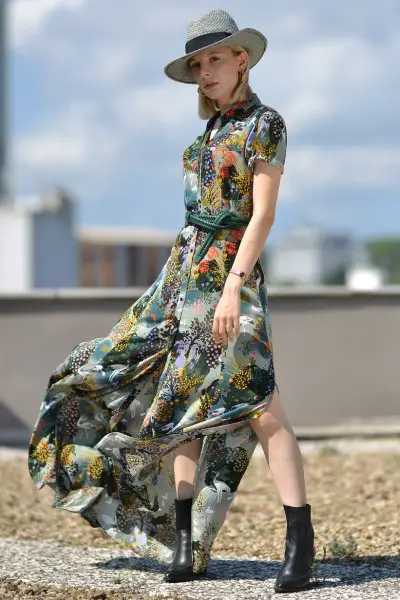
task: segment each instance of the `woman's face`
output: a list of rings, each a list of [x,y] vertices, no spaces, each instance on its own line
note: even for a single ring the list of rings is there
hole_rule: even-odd
[[[230,47],[221,46],[201,52],[191,57],[188,62],[188,66],[195,81],[203,92],[211,99],[228,103],[232,92],[237,83],[239,70],[244,68],[246,57],[244,52],[236,56]]]

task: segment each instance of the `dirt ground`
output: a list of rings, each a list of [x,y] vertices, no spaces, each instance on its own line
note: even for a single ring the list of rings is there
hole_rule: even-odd
[[[312,510],[312,520],[315,532],[316,561],[345,561],[368,562],[381,567],[400,568],[400,544],[398,508],[400,504],[400,453],[377,453],[343,454],[329,448],[312,454],[303,455],[308,497]],[[73,545],[92,545],[100,547],[115,547],[115,543],[100,530],[92,527],[78,515],[50,508],[52,491],[46,487],[38,491],[30,479],[25,459],[19,458],[0,462],[0,527],[1,537],[12,537],[20,539],[60,540]],[[286,521],[276,488],[267,464],[264,458],[254,456],[242,481],[224,524],[213,546],[213,553],[228,556],[255,556],[265,560],[283,560]],[[65,591],[43,590],[33,591],[28,584],[21,584],[26,590],[26,597],[65,598]],[[0,599],[25,598],[21,590],[10,589],[17,584],[0,581]],[[98,595],[93,591],[80,592],[79,598],[106,598],[121,600],[125,597],[121,591]],[[70,591],[68,597],[75,597]]]
[[[317,557],[322,559],[325,545],[327,558],[338,555],[340,543],[348,546],[352,554],[381,566],[391,565],[400,552],[398,508],[400,504],[400,454],[368,453],[348,455],[326,450],[303,457],[308,495],[307,500],[311,505]],[[26,462],[22,458],[9,461],[0,461],[0,526],[1,536],[22,539],[52,539],[80,545],[113,546],[114,542],[99,529],[94,529],[78,515],[50,508],[52,493],[47,487],[36,489],[29,476]],[[213,547],[215,554],[256,556],[268,560],[282,560],[286,522],[277,491],[266,461],[263,457],[253,457]]]

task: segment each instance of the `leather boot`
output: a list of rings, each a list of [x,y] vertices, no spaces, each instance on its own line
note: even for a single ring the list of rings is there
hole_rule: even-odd
[[[164,580],[168,582],[176,582],[197,579],[201,574],[193,572],[193,560],[191,534],[191,512],[193,497],[185,499],[175,499],[176,517],[177,547],[176,547],[173,559],[164,576]]]
[[[311,507],[308,503],[303,506],[295,507],[283,505],[285,512],[287,523],[287,527],[285,543],[285,560],[281,569],[275,582],[275,592],[287,592],[296,591],[309,588],[311,573],[311,569],[315,555],[314,538],[314,532],[311,520]]]

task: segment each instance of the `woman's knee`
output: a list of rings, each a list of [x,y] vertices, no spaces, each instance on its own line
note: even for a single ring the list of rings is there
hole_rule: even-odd
[[[278,392],[276,392],[273,397],[267,410],[261,416],[256,419],[251,419],[250,424],[256,432],[261,430],[264,431],[268,431],[271,435],[280,428],[291,430],[291,426],[286,415],[283,405]]]

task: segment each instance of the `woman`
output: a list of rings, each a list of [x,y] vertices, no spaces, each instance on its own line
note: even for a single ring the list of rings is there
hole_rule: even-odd
[[[29,472],[38,489],[47,484],[55,491],[52,507],[77,512],[94,527],[99,527],[118,543],[169,565],[164,580],[171,582],[199,578],[206,570],[212,546],[259,439],[280,494],[287,519],[285,561],[275,583],[275,591],[294,591],[308,586],[314,553],[314,534],[306,498],[302,459],[298,444],[280,401],[274,373],[270,319],[264,277],[259,257],[274,219],[276,201],[286,153],[286,127],[278,111],[262,104],[248,85],[249,70],[261,59],[268,41],[256,29],[239,29],[229,13],[216,9],[189,24],[186,54],[165,66],[165,74],[176,81],[198,84],[200,117],[208,119],[206,129],[183,153],[185,222],[177,236],[168,259],[153,284],[120,318],[106,337],[79,343],[52,373],[32,435],[29,451]]]

